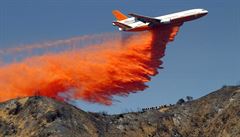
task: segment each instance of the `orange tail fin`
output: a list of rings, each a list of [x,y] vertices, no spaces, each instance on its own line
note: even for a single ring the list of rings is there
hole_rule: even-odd
[[[128,18],[128,17],[119,11],[117,10],[113,10],[112,13],[118,21],[120,21]]]

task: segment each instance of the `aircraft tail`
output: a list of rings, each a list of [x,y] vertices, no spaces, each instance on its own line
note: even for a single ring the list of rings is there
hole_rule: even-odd
[[[129,18],[127,16],[122,13],[118,10],[113,10],[112,13],[118,21],[119,21]]]

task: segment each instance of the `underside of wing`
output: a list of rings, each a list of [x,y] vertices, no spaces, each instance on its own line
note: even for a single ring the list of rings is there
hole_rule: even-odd
[[[150,17],[139,15],[131,13],[132,14],[128,14],[131,16],[136,18],[135,19],[140,21],[144,23],[155,23],[153,24],[157,23],[160,23],[161,21],[161,20]]]

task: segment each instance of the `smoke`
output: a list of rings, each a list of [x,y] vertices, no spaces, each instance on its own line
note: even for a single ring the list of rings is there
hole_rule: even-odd
[[[145,32],[138,33],[122,38],[120,34],[114,34],[92,35],[65,40],[61,40],[53,42],[49,42],[44,44],[30,45],[25,47],[5,50],[6,53],[14,53],[27,50],[39,49],[49,47],[58,47],[64,44],[65,49],[60,52],[48,52],[40,55],[30,56],[19,61],[0,65],[0,101],[4,101],[10,99],[18,97],[32,96],[36,95],[52,97],[62,101],[70,99],[79,99],[95,103],[99,103],[107,105],[111,105],[113,96],[126,96],[131,93],[142,91],[147,88],[146,82],[150,81],[151,77],[157,74],[158,69],[162,63],[161,59],[164,55],[165,47],[168,42],[173,40],[179,28],[178,26],[173,26],[175,27],[160,28]],[[80,46],[82,42],[89,46],[82,47]],[[90,42],[95,40],[95,42]]]

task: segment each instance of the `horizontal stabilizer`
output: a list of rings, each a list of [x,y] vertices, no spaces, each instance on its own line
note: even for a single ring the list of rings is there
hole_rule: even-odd
[[[113,23],[113,24],[123,29],[123,30],[127,30],[132,28],[132,27],[127,25],[123,23],[117,22],[118,21],[114,22]]]

